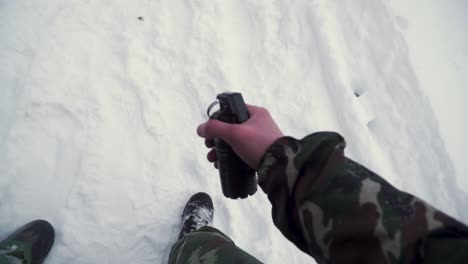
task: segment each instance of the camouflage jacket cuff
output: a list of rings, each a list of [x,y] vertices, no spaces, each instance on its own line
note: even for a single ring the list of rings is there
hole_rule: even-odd
[[[287,238],[303,251],[314,256],[317,260],[317,255],[310,252],[305,234],[302,229],[299,215],[297,210],[301,204],[301,198],[309,195],[311,190],[309,182],[305,184],[301,191],[297,191],[298,184],[306,175],[308,180],[315,181],[312,174],[303,175],[307,169],[319,169],[323,167],[323,163],[327,161],[330,155],[338,148],[344,148],[344,140],[339,134],[332,132],[320,132],[309,135],[300,141],[291,137],[284,137],[279,139],[269,147],[262,159],[258,172],[259,178],[259,184],[262,189],[267,195],[272,205],[272,214],[273,222],[283,234]]]
[[[262,185],[268,178],[270,171],[275,170],[275,167],[282,163],[287,162],[288,158],[286,154],[288,150],[293,148],[297,141],[295,138],[286,136],[278,139],[268,148],[265,154],[262,158],[260,162],[260,166],[258,170],[258,179],[259,185]]]
[[[258,171],[258,183],[267,194],[271,184],[287,184],[290,196],[303,165],[309,161],[312,154],[318,162],[327,158],[327,154],[339,147],[344,149],[345,143],[344,138],[336,132],[318,132],[307,136],[301,140],[296,139],[288,136],[280,138],[273,143],[267,150],[261,161]],[[280,176],[283,179],[274,179],[276,175]]]

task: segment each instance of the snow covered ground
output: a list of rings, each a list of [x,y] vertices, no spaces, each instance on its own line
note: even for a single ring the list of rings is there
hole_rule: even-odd
[[[438,121],[441,134],[451,158],[453,160],[459,186],[464,186],[465,192],[468,188],[468,164],[466,160],[468,153],[468,141],[466,137],[468,133],[468,119],[466,115],[468,111],[468,91],[467,87],[468,79],[468,33],[466,27],[468,23],[468,1],[462,0],[448,0],[444,1],[432,0],[414,0],[410,1],[400,0],[391,0],[390,2],[399,16],[402,24],[403,32],[408,44],[410,59],[413,65],[419,81],[420,87],[429,98],[433,107],[435,116]]]
[[[314,131],[333,130],[342,133],[348,141],[347,155],[379,173],[390,182],[423,198],[450,214],[468,222],[468,214],[464,208],[468,197],[460,188],[431,106],[418,81],[403,33],[407,24],[384,0],[335,1],[327,0],[247,0],[237,1],[215,0],[119,0],[109,1],[87,0],[17,0],[0,2],[0,238],[16,227],[32,219],[41,218],[51,221],[57,230],[57,241],[47,263],[166,263],[169,250],[178,233],[181,210],[193,192],[204,191],[212,195],[215,206],[215,226],[233,238],[239,246],[266,263],[311,263],[311,259],[282,237],[271,221],[270,205],[262,191],[249,199],[238,201],[226,200],[221,192],[217,171],[205,159],[207,151],[195,132],[197,125],[206,120],[205,110],[219,92],[240,91],[247,102],[268,108],[286,134],[300,138]]]

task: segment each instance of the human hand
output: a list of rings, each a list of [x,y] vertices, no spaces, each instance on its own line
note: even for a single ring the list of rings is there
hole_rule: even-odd
[[[207,156],[208,161],[213,162],[217,169],[217,160],[215,148],[214,138],[220,138],[230,145],[236,154],[248,165],[258,171],[259,163],[269,146],[279,138],[284,136],[279,128],[272,118],[269,112],[264,108],[251,105],[246,105],[251,117],[245,122],[241,124],[231,124],[212,119],[198,126],[197,130],[197,134],[201,137],[205,138],[205,143],[206,147],[211,148]]]

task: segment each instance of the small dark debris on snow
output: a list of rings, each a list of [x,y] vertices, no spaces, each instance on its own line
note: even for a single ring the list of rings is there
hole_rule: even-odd
[[[138,16],[138,20],[143,21],[144,21],[144,18],[140,16],[139,18]]]
[[[353,90],[356,97],[361,97],[366,91],[365,87],[364,87],[360,85],[353,84]]]
[[[376,125],[376,120],[374,119],[372,120],[370,120],[367,125],[369,129],[375,129]]]

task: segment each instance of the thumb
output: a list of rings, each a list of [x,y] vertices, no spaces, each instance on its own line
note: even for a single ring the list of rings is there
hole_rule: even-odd
[[[197,130],[197,134],[201,137],[209,139],[212,139],[216,137],[220,138],[226,141],[230,141],[232,133],[233,133],[233,128],[235,125],[219,121],[217,120],[211,119],[206,122],[198,126]]]

